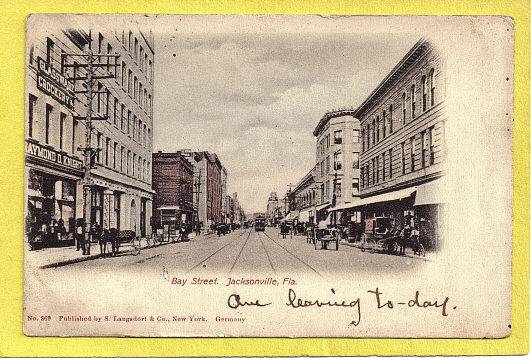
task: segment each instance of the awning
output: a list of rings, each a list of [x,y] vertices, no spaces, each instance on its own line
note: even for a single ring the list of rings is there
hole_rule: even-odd
[[[316,211],[319,211],[327,208],[332,204],[327,203],[325,204],[323,204],[316,207]]]
[[[412,195],[417,189],[417,187],[411,187],[387,193],[373,196],[362,199],[356,204],[351,207],[366,205],[376,203],[381,203],[406,198]]]
[[[298,218],[299,215],[299,211],[291,211],[285,218],[285,220],[293,220],[297,218]]]
[[[360,199],[358,198],[352,202],[348,203],[344,203],[328,209],[328,212],[343,210],[355,207],[360,205]]]
[[[311,211],[305,210],[304,210],[300,212],[299,219],[300,222],[309,222],[310,212]]]
[[[414,206],[436,204],[441,204],[446,202],[445,194],[446,180],[443,178],[441,178],[422,185],[418,187]]]
[[[330,226],[331,219],[331,215],[329,214],[325,220],[319,221],[318,226],[318,228],[326,228],[329,224]]]

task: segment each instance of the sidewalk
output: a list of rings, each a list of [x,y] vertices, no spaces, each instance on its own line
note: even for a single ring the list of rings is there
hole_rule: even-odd
[[[59,247],[45,248],[38,250],[26,250],[25,254],[25,258],[32,266],[44,269],[62,266],[80,262],[102,258],[104,257],[100,254],[100,248],[98,243],[91,243],[90,250],[90,255],[83,255],[81,250],[77,251],[77,246]],[[140,247],[142,251],[144,250],[153,248],[151,240],[149,244],[147,238],[140,238]],[[121,244],[118,253],[119,256],[129,254],[131,246],[127,244]],[[107,246],[107,252],[106,257],[111,258],[112,249],[110,243]],[[158,243],[156,247],[173,243],[177,244],[177,242],[171,242],[166,241]],[[193,239],[196,234],[190,234],[188,239]]]
[[[405,253],[406,254],[401,257],[406,257],[419,259],[423,259],[427,261],[434,261],[436,258],[436,253],[432,252],[425,252],[425,256],[422,256],[414,255],[412,250],[408,248]],[[352,243],[342,240],[340,240],[339,243],[341,245],[349,246],[357,248],[361,250],[361,247],[358,245],[360,244]],[[374,252],[378,252],[382,253],[382,251],[376,251]]]

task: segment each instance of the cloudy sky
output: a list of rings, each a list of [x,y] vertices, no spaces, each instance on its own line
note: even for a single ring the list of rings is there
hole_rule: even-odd
[[[154,151],[172,152],[181,149],[215,152],[228,172],[228,194],[236,193],[246,213],[264,212],[270,192],[277,192],[281,198],[291,184],[295,184],[315,165],[315,138],[312,133],[318,122],[327,111],[342,108],[356,108],[420,38],[411,35],[294,33],[288,34],[181,33],[178,28],[155,33]]]

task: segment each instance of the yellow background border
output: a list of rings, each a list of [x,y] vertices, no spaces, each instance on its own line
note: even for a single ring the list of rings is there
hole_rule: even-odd
[[[286,1],[278,0],[270,1],[220,0],[216,1],[168,0],[66,0],[42,1],[23,0],[19,2],[4,2],[0,16],[0,174],[0,356],[251,356],[297,356],[430,355],[516,355],[529,353],[529,232],[529,182],[530,26],[530,2],[525,0],[500,1],[490,0],[461,1],[427,0],[422,1],[382,0],[373,3],[361,0],[347,1]],[[24,72],[24,42],[25,18],[29,13],[183,13],[310,14],[376,14],[499,15],[510,16],[515,19],[516,39],[515,66],[514,157],[514,211],[512,325],[512,336],[501,340],[429,339],[407,340],[401,339],[189,339],[81,338],[30,338],[23,335],[22,329],[23,247],[21,238],[23,234]]]

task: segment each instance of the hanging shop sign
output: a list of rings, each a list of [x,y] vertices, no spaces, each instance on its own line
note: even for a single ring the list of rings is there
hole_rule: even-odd
[[[74,92],[74,87],[73,83],[69,81],[69,79],[54,68],[40,57],[37,58],[37,87],[42,91],[50,96],[70,109],[74,110],[75,97]]]
[[[65,153],[59,152],[53,149],[45,147],[39,144],[30,141],[26,141],[25,151],[27,155],[30,155],[62,166],[79,170],[83,170],[83,162],[76,158],[66,155]]]

